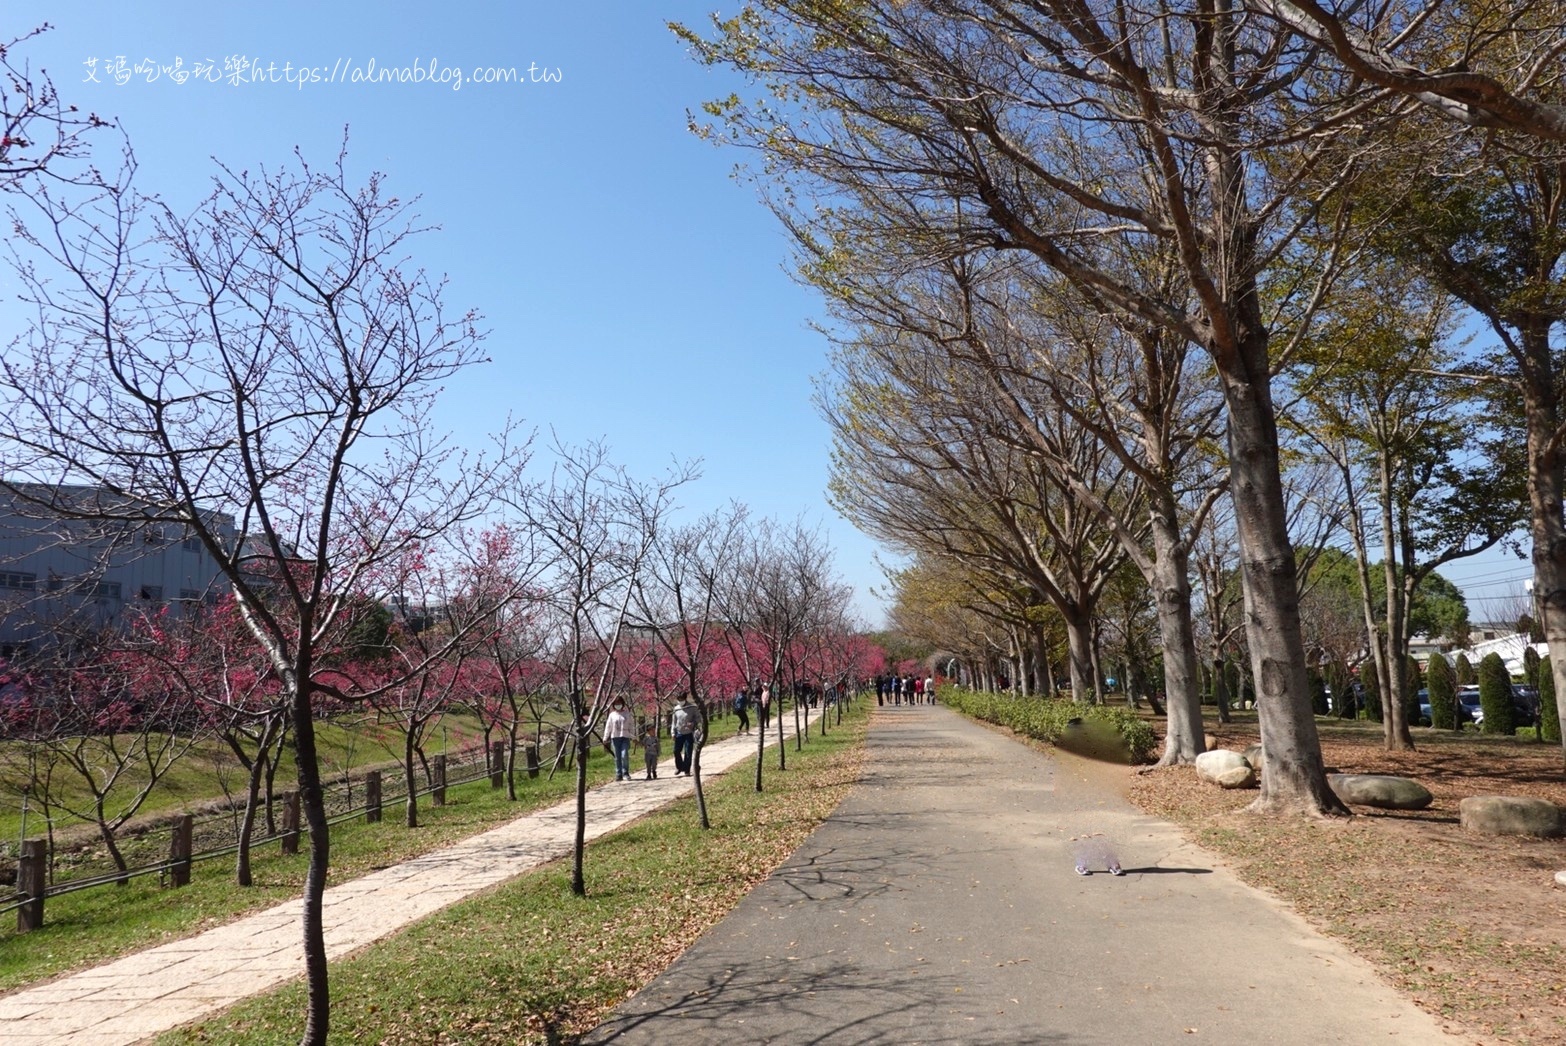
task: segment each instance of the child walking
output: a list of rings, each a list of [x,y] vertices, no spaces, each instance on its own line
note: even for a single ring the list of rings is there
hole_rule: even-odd
[[[645,725],[639,742],[643,748],[646,773],[645,780],[652,780],[657,779],[657,765],[659,761],[661,745],[656,724],[649,720]]]

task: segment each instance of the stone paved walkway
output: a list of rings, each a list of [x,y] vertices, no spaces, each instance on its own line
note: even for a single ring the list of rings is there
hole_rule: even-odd
[[[0,1041],[7,1046],[126,1046],[210,1014],[303,975],[300,903],[296,900],[197,935],[0,997]],[[328,889],[324,899],[325,944],[329,960],[339,958],[466,897],[570,853],[574,829],[574,798],[451,846]],[[672,760],[661,764],[659,780],[603,784],[589,791],[587,837],[591,841],[694,790],[691,778],[674,778]],[[702,752],[702,777],[710,779],[755,756],[755,737],[745,735],[711,743]]]

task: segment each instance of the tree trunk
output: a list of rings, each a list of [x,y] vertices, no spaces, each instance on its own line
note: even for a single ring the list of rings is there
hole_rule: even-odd
[[[235,882],[241,887],[253,886],[251,863],[251,841],[257,817],[263,772],[265,765],[263,758],[258,757],[252,761],[248,771],[246,802],[242,817],[236,853]]]
[[[778,735],[779,771],[786,771],[786,743],[784,724],[782,715],[784,699],[780,689],[774,689],[773,702]]]
[[[98,796],[96,804],[96,824],[105,847],[117,871],[124,873],[128,871],[128,865],[116,842],[114,831],[108,823],[104,806],[103,796]],[[128,885],[130,877],[122,875],[117,881],[117,885],[123,887]]]
[[[414,729],[412,724],[405,733],[405,749],[403,763],[407,792],[405,806],[405,827],[412,829],[418,827],[417,787],[414,762],[415,752]],[[486,757],[490,750],[486,739]]]
[[[758,699],[753,710],[758,720],[756,732],[757,742],[757,748],[754,779],[754,790],[759,793],[763,791],[763,771],[766,725],[766,720],[763,719],[761,706]]]
[[[519,723],[514,716],[507,728],[507,756],[506,777],[507,797],[509,802],[515,802],[518,798],[516,787],[515,764],[518,746]]]
[[[1066,622],[1070,660],[1069,667],[1073,701],[1077,703],[1088,703],[1090,699],[1093,671],[1092,642],[1092,624],[1089,615],[1074,608],[1061,608]]]
[[[694,743],[692,752],[691,773],[698,810],[700,828],[710,831],[711,825],[704,792],[701,771],[701,753],[705,746],[710,727],[710,723],[705,705],[699,699],[694,685],[690,691],[690,697],[700,711],[700,733]]]
[[[1155,515],[1153,522],[1154,556],[1152,586],[1158,618],[1165,676],[1166,745],[1158,766],[1192,762],[1205,748],[1195,636],[1191,607],[1188,554],[1172,520]]]
[[[1309,691],[1300,621],[1294,551],[1288,533],[1274,412],[1269,385],[1266,335],[1252,336],[1239,354],[1240,367],[1220,365],[1229,420],[1228,440],[1232,497],[1240,546],[1245,614],[1262,743],[1268,761],[1259,797],[1250,808],[1261,813],[1348,813],[1327,784]]]
[[[1398,560],[1393,497],[1395,464],[1389,451],[1384,449],[1381,454],[1380,502],[1384,576],[1387,602],[1385,620],[1385,664],[1379,677],[1382,682],[1384,747],[1390,751],[1412,751],[1416,748],[1407,720],[1407,644],[1403,606],[1403,587],[1399,582],[1397,566]]]
[[[307,872],[302,900],[304,949],[308,998],[306,1023],[300,1046],[326,1046],[329,1026],[328,966],[324,942],[323,899],[329,870],[330,840],[314,732],[313,707],[310,695],[300,689],[290,702],[301,814],[307,825],[309,844]],[[300,678],[308,678],[307,673],[300,673]]]
[[[573,707],[573,713],[576,717],[576,724],[573,731],[576,754],[576,801],[571,886],[572,893],[577,896],[585,896],[585,882],[584,867],[585,845],[588,748],[588,734],[582,723],[582,716],[577,708]]]
[[[1552,675],[1558,696],[1557,713],[1562,729],[1562,744],[1566,747],[1566,524],[1562,514],[1566,480],[1561,453],[1556,438],[1559,421],[1559,406],[1554,387],[1547,323],[1541,331],[1523,330],[1523,345],[1529,365],[1524,368],[1523,392],[1527,417],[1528,481],[1535,590],[1542,611],[1545,640],[1549,644]]]

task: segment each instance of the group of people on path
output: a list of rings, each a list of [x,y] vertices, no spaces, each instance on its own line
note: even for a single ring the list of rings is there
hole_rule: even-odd
[[[623,698],[616,697],[612,702],[602,730],[604,743],[614,757],[617,781],[631,781],[630,751],[635,728],[634,721]],[[691,776],[696,739],[700,732],[700,714],[687,697],[677,698],[670,717],[670,731],[674,745],[675,776]],[[656,720],[648,719],[638,739],[643,750],[645,766],[644,780],[657,780],[657,768],[661,753],[661,741]]]
[[[936,687],[933,675],[922,678],[911,674],[907,676],[877,676],[875,680],[878,706],[927,703],[932,705],[936,703]]]
[[[760,728],[765,732],[770,721],[771,695],[771,684],[752,681],[748,689],[743,683],[737,690],[732,700],[732,708],[738,720],[738,733],[747,735],[752,732],[749,713],[753,707],[758,714]]]

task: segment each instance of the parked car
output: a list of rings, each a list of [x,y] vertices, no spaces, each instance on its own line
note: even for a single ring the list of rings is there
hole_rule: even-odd
[[[1510,689],[1513,711],[1513,728],[1533,727],[1537,721],[1539,705],[1538,691],[1536,687],[1512,684]],[[1461,688],[1472,689],[1475,707],[1474,722],[1482,726],[1484,716],[1482,708],[1478,707],[1478,686]]]
[[[1477,723],[1482,720],[1482,711],[1479,706],[1478,687],[1473,685],[1459,687],[1456,697],[1457,703],[1457,717],[1459,725],[1469,722]],[[1431,708],[1427,689],[1420,689],[1417,694],[1419,705],[1419,716],[1418,725],[1428,726],[1432,723]]]

